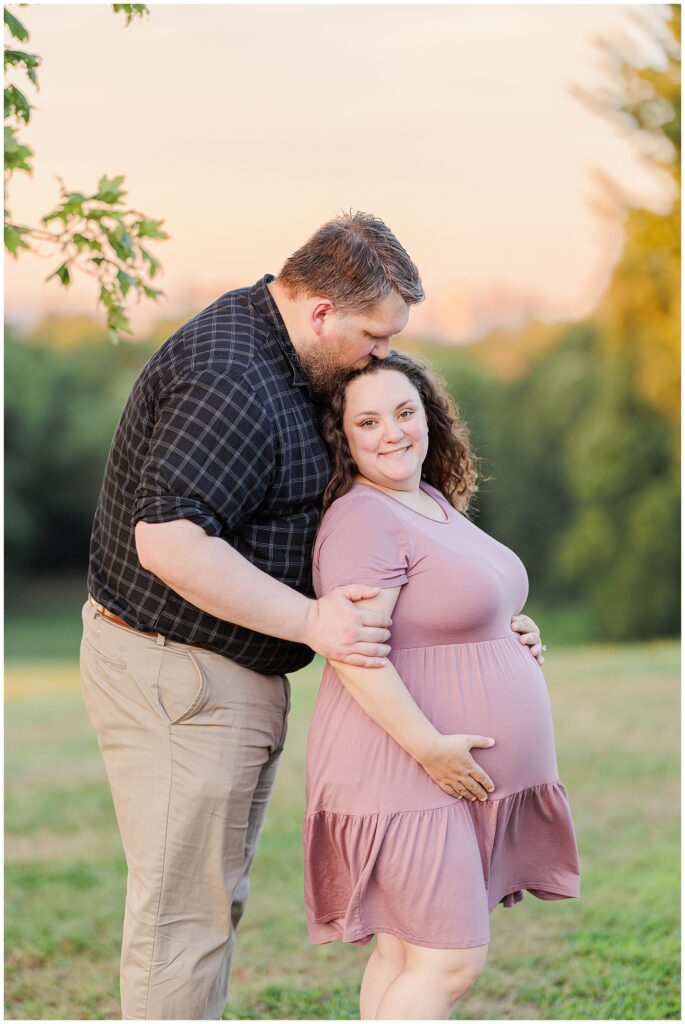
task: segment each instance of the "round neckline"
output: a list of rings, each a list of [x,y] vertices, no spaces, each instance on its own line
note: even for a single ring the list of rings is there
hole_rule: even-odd
[[[446,525],[452,521],[452,514],[453,510],[442,496],[436,497],[439,493],[436,489],[436,495],[432,494],[423,486],[425,482],[420,480],[419,489],[433,498],[448,517],[442,521],[429,516],[415,509],[389,494],[385,491],[373,485],[360,481],[354,481],[353,486],[362,486],[386,496],[390,500],[401,506],[411,512],[438,525]]]

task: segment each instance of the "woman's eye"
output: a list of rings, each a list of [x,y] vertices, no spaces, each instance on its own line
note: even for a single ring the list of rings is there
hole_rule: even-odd
[[[374,424],[374,421],[370,420],[364,420],[366,421],[362,421],[360,425],[363,427]]]
[[[408,409],[404,410],[401,414],[401,416],[404,416],[405,414],[410,415],[410,416],[414,414],[414,410]]]

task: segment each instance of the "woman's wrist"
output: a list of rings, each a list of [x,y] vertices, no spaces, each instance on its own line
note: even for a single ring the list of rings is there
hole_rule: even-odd
[[[426,721],[425,727],[421,728],[418,732],[417,736],[412,738],[412,749],[408,751],[419,763],[423,765],[428,761],[435,757],[440,747],[440,743],[443,736],[430,722]]]

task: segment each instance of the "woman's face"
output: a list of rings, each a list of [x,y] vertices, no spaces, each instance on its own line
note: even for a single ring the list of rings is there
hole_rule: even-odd
[[[346,388],[343,428],[353,458],[361,475],[374,483],[399,490],[416,490],[421,478],[421,469],[428,450],[428,431],[425,413],[418,390],[402,372],[390,369],[380,369],[353,379]]]

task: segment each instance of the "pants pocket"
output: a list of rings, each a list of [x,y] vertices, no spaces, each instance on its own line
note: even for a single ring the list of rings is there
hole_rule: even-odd
[[[156,688],[157,702],[168,723],[173,725],[187,721],[195,715],[205,703],[208,692],[208,684],[206,676],[198,660],[189,650],[185,650],[180,646],[172,646],[167,643],[160,650],[161,655]]]

